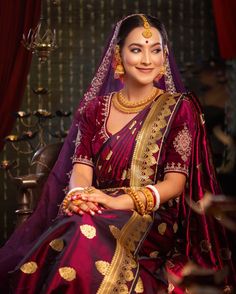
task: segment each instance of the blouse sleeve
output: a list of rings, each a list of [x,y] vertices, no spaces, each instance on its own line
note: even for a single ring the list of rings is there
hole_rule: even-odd
[[[197,115],[194,110],[191,102],[188,98],[184,98],[181,104],[177,114],[172,124],[170,132],[166,141],[166,154],[164,162],[164,173],[171,172],[179,172],[184,174],[188,177],[193,144],[193,140],[195,133],[196,124],[194,123],[197,119]]]
[[[84,112],[81,116],[80,120],[79,120],[77,137],[75,143],[75,149],[72,161],[73,164],[78,163],[82,163],[88,165],[92,167],[94,166],[93,162],[92,149],[92,140],[94,136],[96,129],[96,119],[97,105],[94,101],[90,103],[89,103]]]

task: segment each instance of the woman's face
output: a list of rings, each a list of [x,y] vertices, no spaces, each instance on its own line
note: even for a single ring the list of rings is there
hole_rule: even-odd
[[[125,69],[125,82],[134,82],[142,85],[146,85],[152,83],[158,74],[160,69],[164,62],[164,54],[161,34],[159,32],[156,28],[151,27],[152,36],[148,39],[143,37],[142,32],[143,34],[144,28],[142,27],[137,27],[130,32],[126,38],[123,47],[121,51],[122,62]]]

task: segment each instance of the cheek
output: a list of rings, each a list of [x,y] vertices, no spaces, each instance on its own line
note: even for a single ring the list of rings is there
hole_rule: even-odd
[[[124,58],[123,59],[123,64],[125,65],[132,66],[137,64],[138,62],[139,64],[140,59],[138,55],[130,54],[126,54]]]
[[[153,57],[153,63],[158,66],[162,65],[164,62],[164,56],[157,56],[159,55]]]

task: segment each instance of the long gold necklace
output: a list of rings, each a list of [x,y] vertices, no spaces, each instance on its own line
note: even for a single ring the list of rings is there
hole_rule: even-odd
[[[124,113],[130,113],[128,114],[135,113],[136,113],[142,110],[152,101],[153,101],[159,92],[161,92],[163,91],[157,88],[153,88],[151,95],[150,95],[147,97],[138,101],[132,102],[134,101],[130,101],[126,98],[124,96],[121,91],[117,92],[114,96],[112,100],[114,107],[118,110]]]

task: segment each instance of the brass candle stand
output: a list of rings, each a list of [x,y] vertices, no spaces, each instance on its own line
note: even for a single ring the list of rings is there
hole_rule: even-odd
[[[16,171],[19,167],[18,160],[3,160],[0,164],[0,168],[6,172],[11,182],[16,186],[18,191],[17,196],[17,208],[15,212],[17,216],[17,225],[18,225],[25,221],[32,213],[35,207],[45,179],[54,164],[62,145],[61,141],[68,134],[61,122],[70,117],[71,113],[70,111],[57,110],[54,113],[45,109],[39,108],[35,110],[28,112],[21,110],[15,113],[16,121],[18,128],[17,134],[11,134],[5,137],[4,140],[6,144],[11,146],[19,158],[20,154],[31,157],[30,165],[28,167],[29,172],[30,173],[18,176]],[[44,87],[39,87],[33,90],[34,93],[39,96],[48,94],[48,91]],[[56,138],[57,143],[49,143],[50,138]]]

